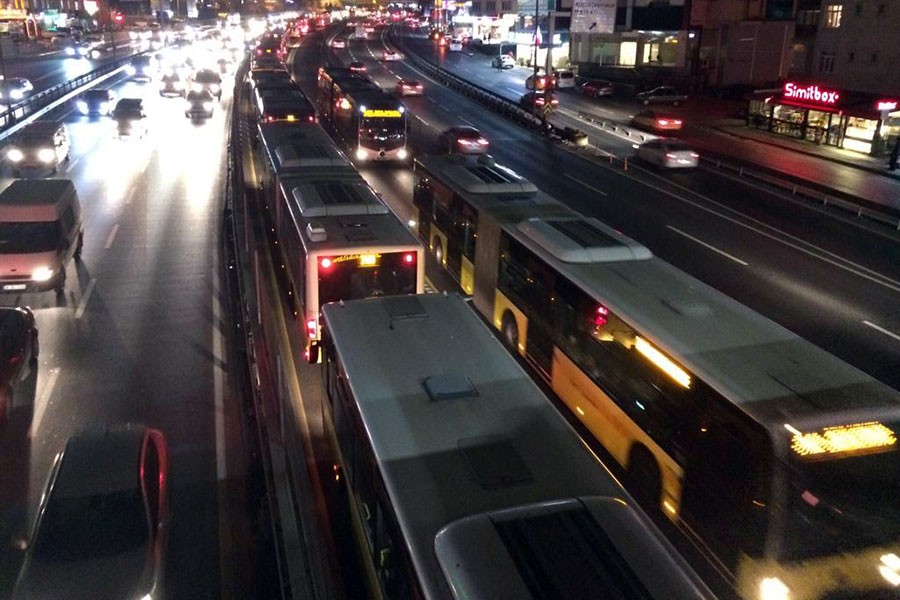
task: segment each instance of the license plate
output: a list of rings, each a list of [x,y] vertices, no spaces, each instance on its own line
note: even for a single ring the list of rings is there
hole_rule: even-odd
[[[4,291],[25,290],[26,288],[26,284],[7,284],[2,286]]]

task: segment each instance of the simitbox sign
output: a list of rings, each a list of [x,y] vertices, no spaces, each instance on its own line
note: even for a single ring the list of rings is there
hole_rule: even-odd
[[[836,105],[841,95],[837,91],[824,89],[815,84],[803,86],[798,85],[792,82],[786,82],[783,88],[783,94],[785,98],[797,101],[809,101],[829,105]]]

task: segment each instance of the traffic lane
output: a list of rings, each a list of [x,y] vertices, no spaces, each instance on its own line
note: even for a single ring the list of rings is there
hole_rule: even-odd
[[[746,218],[758,221],[761,225],[772,227],[801,247],[809,244],[838,260],[850,263],[862,270],[871,272],[871,277],[900,281],[900,233],[887,225],[854,218],[843,212],[835,212],[819,204],[795,197],[778,189],[773,190],[750,180],[731,175],[727,172],[703,168],[684,171],[660,169],[633,159],[630,168],[633,175],[637,169],[644,170],[651,177],[655,176],[708,202],[712,206],[732,210]]]
[[[84,424],[138,420],[163,429],[169,439],[172,462],[172,504],[175,515],[170,540],[170,588],[179,597],[219,597],[217,489],[219,453],[213,428],[223,403],[214,397],[215,372],[222,369],[221,351],[212,346],[221,324],[215,315],[214,255],[225,144],[224,120],[203,129],[185,119],[180,101],[157,123],[176,126],[144,141],[115,139],[107,121],[93,123],[95,141],[87,140],[89,128],[72,121],[77,146],[92,149],[89,155],[75,156],[65,175],[74,179],[84,206],[85,248],[82,264],[70,268],[65,300],[57,301],[52,293],[23,299],[34,306],[41,330],[42,362],[31,427],[34,447],[30,477],[30,507],[34,507],[52,457],[68,435]],[[175,134],[179,144],[170,144]]]

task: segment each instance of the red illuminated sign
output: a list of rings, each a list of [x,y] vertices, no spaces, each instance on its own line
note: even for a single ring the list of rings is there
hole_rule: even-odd
[[[898,105],[898,101],[894,100],[879,100],[876,104],[876,110],[881,111],[893,111],[897,109]]]
[[[784,83],[783,93],[785,98],[791,99],[797,101],[808,101],[822,104],[835,105],[841,95],[836,91],[823,89],[816,85],[800,86],[791,82]]]

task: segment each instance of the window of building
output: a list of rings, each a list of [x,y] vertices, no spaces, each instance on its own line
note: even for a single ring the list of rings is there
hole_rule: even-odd
[[[819,71],[823,73],[832,73],[834,69],[835,56],[833,52],[823,52],[820,54],[819,67]]]
[[[825,6],[824,10],[825,14],[824,28],[839,28],[841,24],[842,10],[842,5],[838,4],[830,4]]]
[[[788,20],[793,18],[793,12],[794,4],[793,0],[768,0],[765,10],[766,12],[766,18],[770,20]]]
[[[482,6],[481,2],[473,2],[472,5],[472,12],[475,14],[482,14]]]
[[[798,11],[797,21],[798,25],[805,26],[818,26],[821,11],[817,9],[805,9]]]
[[[503,13],[508,13],[512,11],[512,4],[511,0],[503,0],[501,4],[501,8]]]
[[[855,58],[855,53],[853,52],[849,52],[848,55],[848,61],[849,63],[853,63]]]
[[[862,4],[858,2],[858,3],[855,4],[854,13],[855,16],[861,16],[863,11],[863,9]]]

